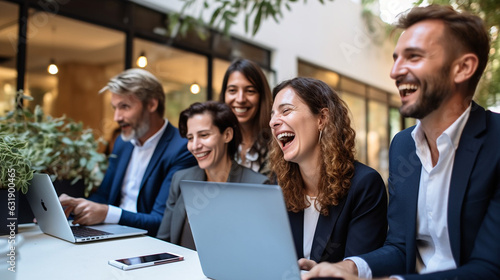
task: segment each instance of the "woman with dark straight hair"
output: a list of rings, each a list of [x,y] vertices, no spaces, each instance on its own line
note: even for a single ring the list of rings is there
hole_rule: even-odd
[[[270,131],[269,127],[270,111],[272,103],[271,91],[265,75],[257,64],[247,59],[236,59],[228,68],[224,76],[220,98],[221,102],[228,104],[238,119],[241,129],[243,139],[235,158],[238,163],[255,171],[266,175],[270,175],[270,171],[267,163],[268,145],[270,138]]]

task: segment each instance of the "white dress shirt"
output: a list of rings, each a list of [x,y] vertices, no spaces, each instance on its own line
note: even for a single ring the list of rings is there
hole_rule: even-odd
[[[304,258],[310,259],[311,252],[316,228],[320,213],[315,207],[316,201],[316,197],[311,197],[306,194],[306,199],[311,205],[304,210],[304,216],[303,239],[303,250]]]
[[[130,141],[134,146],[122,184],[121,194],[120,207],[109,205],[108,211],[104,223],[118,223],[122,214],[122,210],[126,210],[132,212],[137,212],[137,200],[141,185],[142,180],[147,167],[157,145],[166,128],[168,122],[165,118],[165,122],[159,131],[145,141],[142,146],[135,138]]]
[[[455,154],[464,128],[470,114],[471,106],[469,106],[458,119],[439,136],[436,142],[439,153],[439,158],[437,164],[433,166],[429,147],[420,122],[418,122],[411,134],[415,142],[416,148],[416,153],[422,164],[418,198],[417,221],[417,256],[416,271],[421,274],[452,269],[457,267],[452,255],[448,229],[448,201],[451,178]],[[371,279],[372,273],[367,263],[359,257],[346,258],[356,262],[359,277]],[[400,276],[391,276],[400,279],[404,279]]]

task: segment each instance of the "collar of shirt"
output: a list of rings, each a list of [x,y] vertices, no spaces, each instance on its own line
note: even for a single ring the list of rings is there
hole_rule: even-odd
[[[135,148],[145,148],[153,146],[156,146],[161,136],[165,130],[168,123],[168,119],[164,118],[165,121],[162,127],[152,136],[145,141],[143,145],[141,145],[137,139],[133,139],[129,141],[134,145]]]
[[[461,135],[469,116],[471,105],[438,137],[436,141],[439,157],[437,164],[433,167],[431,157],[430,150],[420,123],[418,123],[416,129],[412,132],[412,136],[415,141],[417,155],[422,163],[422,170],[419,184],[417,218],[417,246],[418,252],[416,266],[418,273],[427,273],[445,269],[451,269],[456,267],[451,250],[448,231],[447,217],[448,215],[448,196],[450,188],[451,178],[455,153],[459,143]]]
[[[457,149],[459,144],[460,138],[471,111],[471,103],[468,107],[456,121],[451,125],[438,137],[437,142],[438,146],[446,145],[445,143],[447,142],[452,144],[455,151]],[[427,170],[432,169],[432,161],[430,156],[430,152],[424,132],[421,125],[421,122],[417,120],[417,124],[411,135],[415,142],[416,148],[416,152],[422,163],[422,166]]]

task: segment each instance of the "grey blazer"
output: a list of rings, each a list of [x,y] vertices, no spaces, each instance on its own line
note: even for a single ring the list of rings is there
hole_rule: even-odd
[[[163,240],[179,245],[180,243],[182,232],[186,218],[186,212],[183,197],[180,188],[180,181],[183,180],[207,181],[205,171],[197,166],[189,168],[185,169],[176,172],[173,177],[169,194],[166,204],[166,209],[156,237]],[[248,168],[242,166],[233,161],[227,182],[240,182],[260,184],[268,184],[269,180],[267,177]]]

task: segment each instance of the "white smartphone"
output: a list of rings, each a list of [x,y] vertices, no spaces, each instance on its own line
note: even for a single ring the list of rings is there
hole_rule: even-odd
[[[119,268],[123,270],[129,270],[144,267],[162,264],[181,261],[185,258],[179,255],[167,252],[163,252],[165,253],[161,253],[141,256],[114,260],[109,260],[108,264]]]

